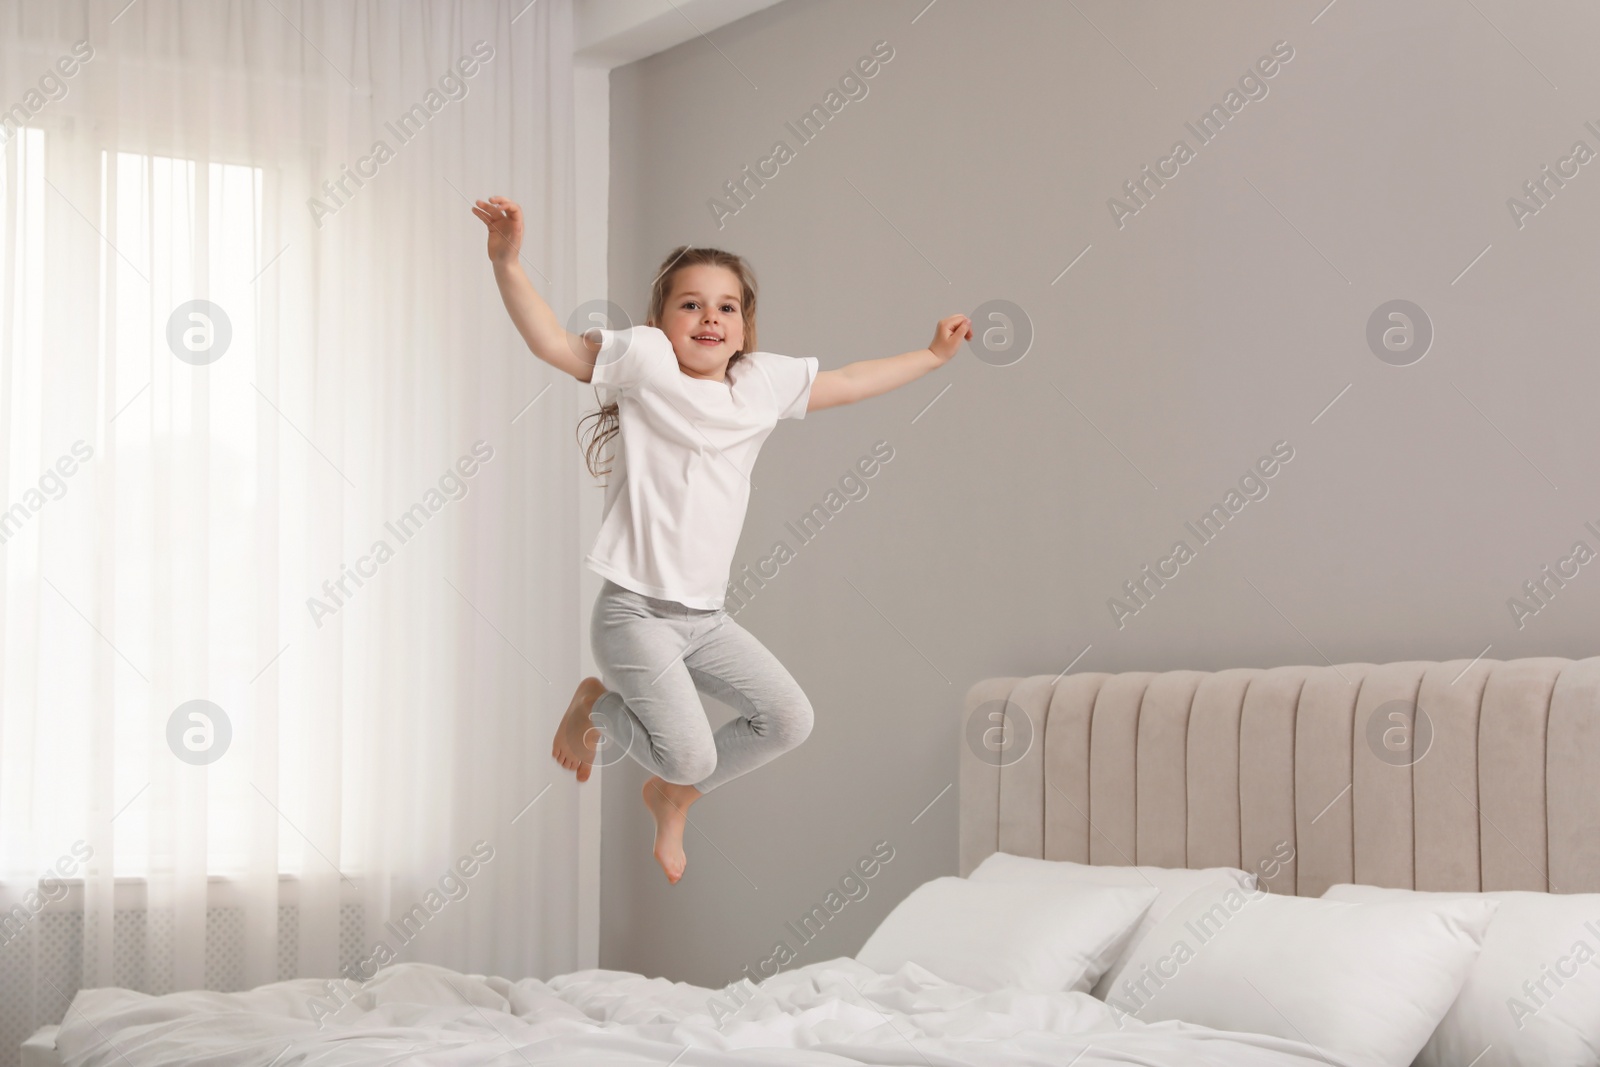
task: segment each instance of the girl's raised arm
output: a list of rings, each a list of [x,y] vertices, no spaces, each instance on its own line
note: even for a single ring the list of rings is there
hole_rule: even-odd
[[[504,197],[495,196],[475,203],[472,213],[484,222],[488,231],[487,250],[504,303],[517,329],[535,356],[583,382],[590,382],[600,344],[566,330],[523,271],[519,258],[523,221],[520,206]]]
[[[926,348],[879,359],[857,361],[836,369],[820,372],[814,377],[807,408],[808,413],[877,396],[906,384],[947,363],[954,355],[960,342],[972,338],[971,320],[967,315],[955,314],[937,322],[933,342]]]

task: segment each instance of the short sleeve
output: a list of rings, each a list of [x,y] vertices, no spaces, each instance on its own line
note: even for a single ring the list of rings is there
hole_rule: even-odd
[[[646,378],[653,363],[659,361],[663,344],[670,353],[670,342],[662,331],[649,327],[633,327],[617,330],[595,327],[583,332],[585,337],[598,335],[601,347],[596,359],[591,379],[592,386],[621,390],[636,386]]]
[[[793,418],[804,418],[808,407],[811,389],[820,366],[817,357],[793,357],[763,352],[750,353],[751,359],[770,385],[774,408],[778,419]]]

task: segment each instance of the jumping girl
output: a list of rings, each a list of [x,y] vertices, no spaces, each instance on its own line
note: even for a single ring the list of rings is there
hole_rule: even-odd
[[[687,809],[708,792],[798,746],[810,733],[814,712],[804,692],[777,659],[724,611],[725,592],[748,501],[750,474],[761,445],[779,420],[880,395],[944,365],[972,333],[967,315],[940,319],[930,347],[821,372],[816,357],[793,358],[756,348],[756,279],[741,257],[712,248],[680,247],[668,255],[652,286],[646,325],[617,330],[594,328],[580,336],[567,332],[527,278],[518,259],[524,219],[517,203],[493,196],[472,209],[488,230],[487,250],[505,306],[533,355],[583,382],[607,389],[585,455],[595,477],[597,457],[611,437],[621,436],[614,477],[607,482],[600,532],[585,565],[604,579],[591,616],[590,644],[603,678],[581,680],[555,734],[551,755],[584,783],[596,757],[596,718],[605,724],[601,742],[620,745],[653,774],[642,793],[656,826],[654,856],[674,884],[686,868],[682,838]],[[712,733],[698,692],[727,703],[742,714]]]

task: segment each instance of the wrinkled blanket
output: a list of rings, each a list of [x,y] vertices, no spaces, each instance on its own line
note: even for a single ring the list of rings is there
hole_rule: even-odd
[[[433,1067],[481,1067],[556,1064],[705,1067],[757,1064],[813,1067],[866,1064],[918,1067],[1180,1067],[1345,1067],[1338,1058],[1297,1042],[1176,1023],[1142,1024],[1084,993],[979,992],[944,981],[914,963],[881,975],[846,957],[795,968],[734,993],[597,968],[541,980],[470,976],[427,963],[395,963],[364,983],[303,979],[275,983],[242,993],[182,992],[157,997],[117,988],[79,991],[56,1039],[65,1067],[311,1067],[412,1064]]]

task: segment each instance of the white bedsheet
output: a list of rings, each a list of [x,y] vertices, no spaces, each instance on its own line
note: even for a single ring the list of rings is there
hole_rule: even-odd
[[[788,970],[762,983],[735,1014],[713,1017],[708,1001],[720,991],[619,971],[585,970],[542,981],[475,976],[421,963],[392,964],[354,992],[354,1003],[320,1022],[311,999],[325,993],[325,981],[305,979],[276,983],[243,993],[184,992],[155,997],[116,988],[79,991],[56,1040],[65,1067],[316,1067],[414,1064],[432,1067],[515,1067],[522,1064],[663,1065],[702,1067],[876,1064],[912,1067],[1102,1067],[1215,1065],[1222,1067],[1344,1067],[1339,1059],[1300,1043],[1173,1023],[1150,1025],[1127,1020],[1119,1031],[1113,1011],[1087,993],[981,993],[945,982],[913,963],[883,976],[845,957]]]

